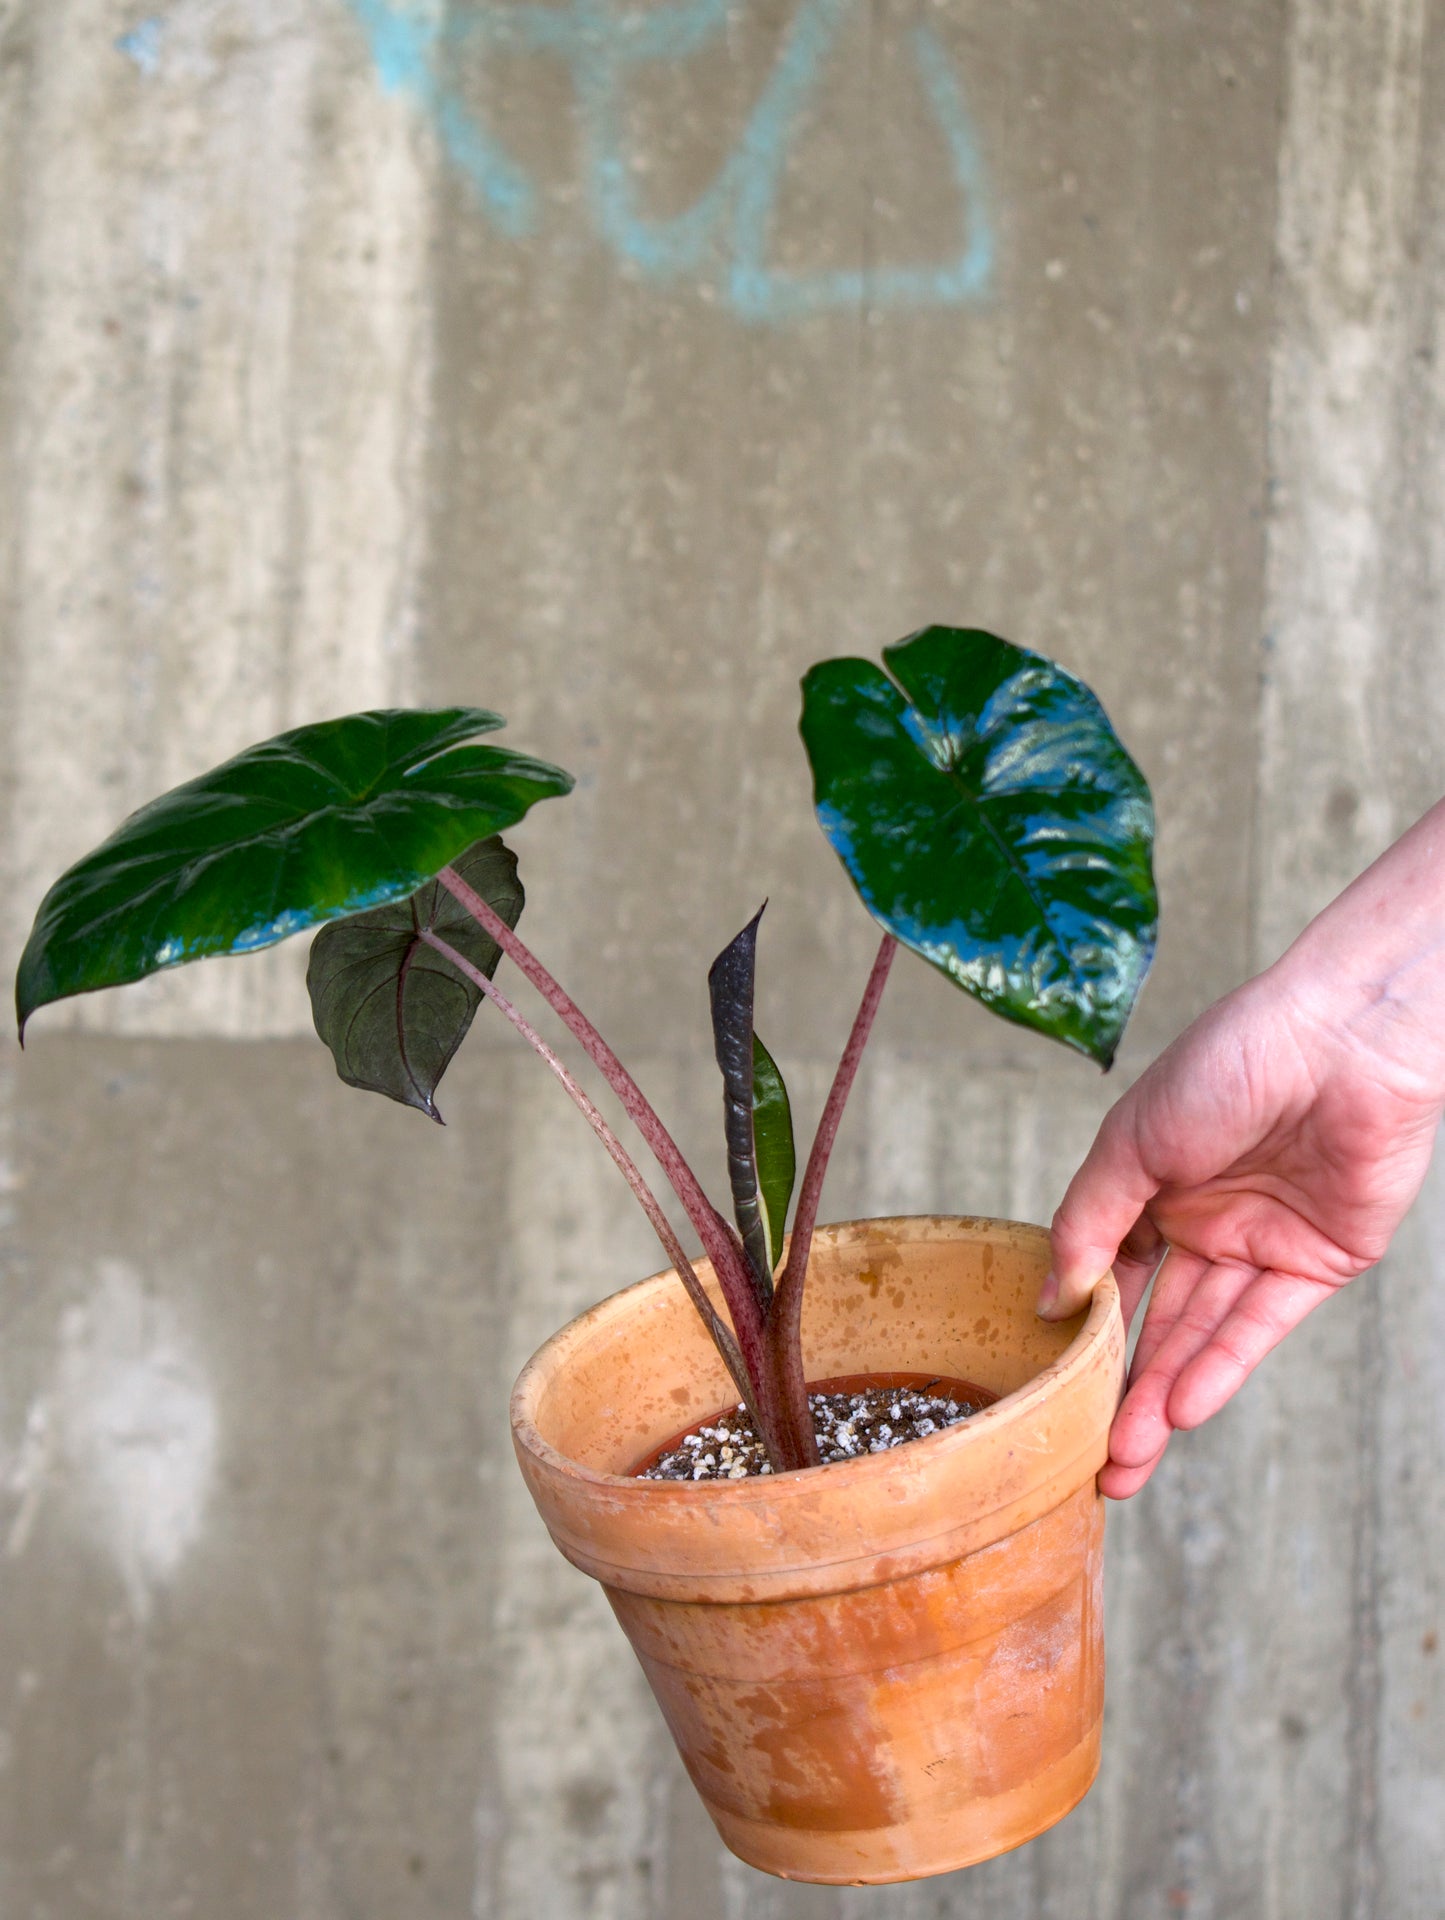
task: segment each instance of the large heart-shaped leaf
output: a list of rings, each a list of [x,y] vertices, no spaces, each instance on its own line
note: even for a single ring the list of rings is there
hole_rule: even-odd
[[[332,1053],[339,1077],[349,1085],[381,1093],[442,1120],[432,1096],[469,1027],[482,997],[481,990],[422,939],[424,929],[438,934],[490,979],[495,973],[502,950],[440,881],[432,880],[408,898],[324,925],[313,940],[306,977],[317,1031]],[[496,835],[479,843],[450,865],[513,928],[525,904],[515,856]]]
[[[317,924],[409,895],[478,840],[516,823],[536,801],[570,791],[572,777],[555,766],[503,749],[466,743],[504,724],[496,714],[477,708],[370,711],[294,730],[253,747],[143,807],[54,884],[42,902],[19,968],[15,992],[21,1033],[35,1008],[71,995],[123,983],[204,956],[255,950]]]
[[[1153,813],[1146,781],[1117,739],[1096,697],[1079,680],[1048,660],[984,632],[930,627],[883,651],[889,675],[864,659],[834,659],[815,666],[805,677],[802,732],[814,772],[817,817],[872,914],[891,932],[1004,1017],[1045,1032],[1108,1066],[1153,954],[1158,910],[1151,868]]]

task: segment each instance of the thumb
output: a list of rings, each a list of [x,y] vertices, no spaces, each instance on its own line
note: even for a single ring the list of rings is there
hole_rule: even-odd
[[[1082,1310],[1102,1276],[1113,1266],[1121,1245],[1159,1187],[1140,1161],[1128,1096],[1109,1113],[1054,1216],[1051,1229],[1052,1267],[1041,1289],[1036,1311],[1046,1320],[1061,1320]]]

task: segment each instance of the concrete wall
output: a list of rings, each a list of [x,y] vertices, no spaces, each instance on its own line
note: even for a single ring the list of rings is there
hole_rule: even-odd
[[[378,702],[475,700],[509,715],[512,739],[579,772],[578,792],[519,831],[531,937],[614,1039],[709,1174],[720,1173],[703,970],[766,893],[762,1013],[805,1118],[816,1109],[866,968],[872,935],[810,818],[795,682],[814,656],[875,648],[930,618],[988,625],[1060,657],[1095,685],[1156,786],[1165,926],[1158,964],[1114,1079],[994,1023],[917,964],[899,966],[824,1203],[828,1216],[940,1208],[1046,1219],[1109,1101],[1187,1019],[1256,966],[1441,790],[1445,466],[1445,7],[1422,0],[1158,0],[715,0],[642,5],[349,0],[0,0],[1,952],[13,962],[45,881],[154,790],[285,724]],[[445,1085],[448,1131],[343,1090],[311,1037],[298,944],[42,1015],[25,1056],[0,1051],[0,1908],[4,1920],[676,1920],[1156,1920],[1437,1920],[1444,1877],[1445,1178],[1437,1174],[1382,1270],[1318,1314],[1110,1525],[1110,1718],[1099,1786],[1060,1829],[1011,1858],[918,1888],[836,1893],[774,1884],[721,1854],[599,1594],[552,1553],[518,1486],[504,1427],[506,1385],[536,1342],[576,1309],[657,1264],[644,1222],[553,1086],[484,1017]]]

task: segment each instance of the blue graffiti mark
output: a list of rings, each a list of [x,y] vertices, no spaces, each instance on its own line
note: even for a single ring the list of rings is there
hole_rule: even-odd
[[[527,177],[477,123],[441,68],[435,53],[443,32],[438,22],[392,4],[392,0],[348,0],[351,10],[365,32],[382,85],[387,91],[411,94],[430,115],[449,159],[458,167],[508,238],[520,239],[534,230],[536,193]]]
[[[117,50],[129,58],[147,78],[158,72],[165,21],[159,17],[150,17],[143,20],[134,28],[116,38],[113,44]]]
[[[518,165],[477,121],[450,78],[463,47],[548,54],[568,63],[576,96],[587,185],[597,230],[622,260],[662,282],[712,274],[731,308],[746,320],[773,322],[838,308],[956,306],[981,298],[991,279],[994,252],[985,176],[958,81],[936,32],[925,23],[912,28],[909,45],[963,205],[964,236],[958,256],[937,265],[844,269],[801,274],[780,273],[767,259],[786,162],[837,38],[856,0],[801,0],[791,30],[732,151],[694,204],[671,218],[649,219],[635,205],[622,127],[628,82],[635,68],[681,61],[703,50],[725,29],[729,0],[688,0],[638,11],[620,11],[605,0],[572,0],[560,5],[485,4],[454,10],[444,21],[426,17],[392,0],[347,0],[368,38],[383,86],[412,95],[430,115],[445,150],[496,223],[513,239],[536,231],[536,189]]]

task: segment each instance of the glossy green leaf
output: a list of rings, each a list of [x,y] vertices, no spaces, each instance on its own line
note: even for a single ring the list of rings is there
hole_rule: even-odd
[[[323,925],[312,944],[306,976],[316,1030],[331,1052],[339,1075],[347,1084],[386,1095],[441,1120],[434,1098],[436,1087],[469,1028],[483,993],[422,939],[423,929],[437,933],[489,978],[493,977],[502,951],[440,881],[432,880],[408,898]],[[525,900],[514,854],[494,835],[449,863],[509,926],[516,926]]]
[[[752,1121],[761,1219],[767,1238],[770,1272],[775,1272],[782,1255],[787,1213],[796,1174],[796,1160],[790,1103],[782,1075],[761,1040],[753,1033]]]
[[[724,1081],[724,1120],[728,1167],[736,1221],[760,1302],[765,1306],[771,1294],[772,1265],[767,1227],[760,1193],[753,1120],[754,1066],[753,1010],[757,931],[763,908],[714,960],[708,978],[716,1057]]]
[[[818,664],[805,676],[801,728],[813,769],[817,817],[871,913],[900,940],[1007,1019],[1038,1029],[1108,1066],[1151,959],[1156,936],[1157,904],[1151,866],[1153,811],[1147,786],[1088,687],[1049,660],[986,633],[932,626],[883,651],[888,674],[864,659],[835,659]]]
[[[149,803],[58,880],[42,902],[18,970],[15,999],[21,1032],[34,1009],[64,997],[124,983],[195,958],[260,949],[314,925],[408,896],[478,840],[515,824],[536,801],[570,791],[570,774],[507,749],[469,743],[503,724],[499,716],[478,708],[368,711],[291,731],[256,746]]]

